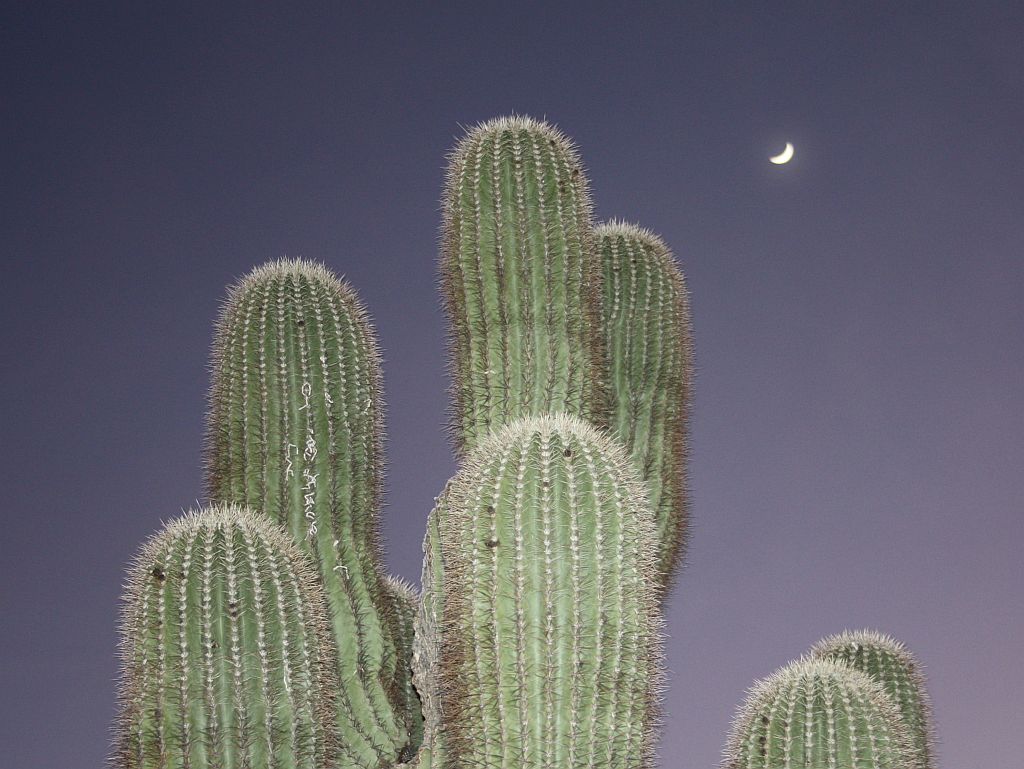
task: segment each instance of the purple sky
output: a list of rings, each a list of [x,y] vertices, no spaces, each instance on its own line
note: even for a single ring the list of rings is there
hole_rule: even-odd
[[[692,436],[694,515],[689,563],[667,608],[670,679],[661,752],[664,767],[712,768],[745,688],[832,632],[871,626],[903,639],[928,668],[943,767],[1019,767],[1024,688],[1022,547],[1024,532],[1024,17],[1017,3],[678,4],[465,3],[439,15],[412,7],[316,11],[209,3],[154,11],[151,4],[6,4],[0,15],[0,225],[8,258],[0,284],[4,363],[1,463],[6,501],[0,549],[0,738],[5,766],[29,769],[100,766],[114,713],[115,627],[124,565],[147,535],[202,494],[200,451],[211,327],[226,285],[256,264],[286,254],[321,259],[354,282],[376,320],[386,357],[390,460],[386,534],[392,571],[418,580],[424,517],[454,466],[445,437],[444,325],[435,285],[443,159],[464,126],[512,111],[548,118],[577,140],[591,178],[597,217],[636,221],[662,234],[684,264],[692,298],[698,371]],[[797,146],[794,162],[780,168],[767,162],[789,140]]]

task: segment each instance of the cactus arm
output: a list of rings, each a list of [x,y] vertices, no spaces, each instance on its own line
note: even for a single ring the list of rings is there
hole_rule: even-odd
[[[933,723],[930,701],[920,663],[904,644],[889,636],[870,630],[846,632],[827,637],[813,647],[810,654],[814,658],[840,661],[866,674],[881,685],[897,705],[913,737],[918,769],[933,769],[935,753]]]
[[[737,712],[724,753],[722,769],[796,769],[806,767],[827,769],[914,769],[913,741],[899,711],[880,685],[866,675],[843,664],[829,660],[802,659],[781,669],[752,687],[745,702]]]
[[[689,519],[689,502],[686,484],[687,432],[693,369],[689,302],[683,276],[670,250],[659,237],[642,227],[613,221],[596,227],[595,238],[604,273],[603,325],[610,369],[611,430],[621,439],[647,482],[658,523],[661,546],[662,583],[666,592],[684,555]]]
[[[470,131],[451,156],[443,205],[444,217],[441,269],[445,305],[452,329],[449,348],[454,400],[452,427],[457,450],[462,454],[491,430],[516,417],[568,410],[601,425],[607,421],[604,362],[599,314],[601,270],[593,252],[588,185],[575,150],[567,138],[548,124],[519,117],[495,119]]]
[[[186,515],[173,522],[144,545],[129,571],[122,621],[122,675],[116,753],[112,760],[117,769],[278,767],[282,769],[327,769],[339,756],[333,697],[338,685],[325,601],[311,564],[277,527],[246,509],[225,505]]]
[[[444,561],[443,637],[438,665],[446,751],[466,763],[497,767],[557,765],[648,766],[652,757],[657,717],[661,620],[656,598],[657,549],[653,521],[642,484],[621,448],[579,419],[559,415],[516,420],[477,445],[450,486],[436,526]]]
[[[338,650],[339,675],[346,692],[339,700],[339,720],[346,742],[362,756],[359,767],[393,762],[409,741],[406,684],[395,676],[409,673],[398,662],[402,622],[384,576],[379,533],[383,456],[383,409],[379,351],[365,310],[353,291],[321,265],[299,259],[281,259],[258,268],[232,288],[219,321],[214,345],[213,372],[207,433],[207,482],[209,498],[251,505],[285,526],[318,566],[328,597]]]

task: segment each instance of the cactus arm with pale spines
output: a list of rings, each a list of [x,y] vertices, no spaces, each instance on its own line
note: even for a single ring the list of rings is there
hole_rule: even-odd
[[[890,636],[868,630],[836,634],[821,640],[812,648],[810,655],[815,658],[840,661],[866,674],[881,685],[899,708],[912,736],[917,759],[917,769],[933,769],[935,751],[932,712],[925,679],[920,664],[904,644]]]
[[[129,569],[122,618],[120,709],[112,765],[118,769],[243,769],[324,769],[352,760],[338,741],[334,698],[338,683],[326,603],[312,565],[278,526],[247,509],[222,504],[173,521],[143,546]]]
[[[213,374],[207,430],[207,486],[210,499],[251,505],[287,528],[318,566],[330,604],[343,691],[338,700],[352,707],[355,720],[338,715],[345,742],[362,757],[360,766],[373,767],[394,762],[409,742],[405,687],[391,674],[405,668],[396,665],[402,620],[396,612],[384,576],[379,533],[383,464],[383,409],[379,351],[367,314],[353,290],[320,264],[298,259],[281,259],[257,268],[230,290],[217,327],[212,364]]]
[[[586,178],[573,144],[559,131],[546,123],[523,117],[494,119],[469,131],[451,154],[443,203],[441,282],[450,325],[449,364],[453,378],[452,432],[457,451],[463,456],[483,436],[514,418],[562,411],[575,414],[603,427],[607,420],[605,365],[600,329],[601,271],[592,247],[591,206]]]
[[[660,535],[662,583],[666,590],[683,556],[689,520],[689,503],[686,482],[687,432],[693,373],[690,309],[684,278],[670,250],[656,234],[638,226],[612,221],[595,228],[595,240],[604,273],[603,330],[609,364],[610,430],[623,442],[648,485]]]
[[[621,447],[578,418],[558,415],[518,419],[479,442],[449,486],[436,529],[443,560],[442,640],[437,672],[444,723],[444,750],[462,765],[498,767],[598,765],[604,767],[651,766],[656,731],[661,667],[661,619],[657,599],[657,538],[643,485]]]
[[[915,769],[911,736],[897,708],[879,684],[864,674],[835,661],[803,659],[790,664],[755,684],[736,714],[724,754],[721,769]]]

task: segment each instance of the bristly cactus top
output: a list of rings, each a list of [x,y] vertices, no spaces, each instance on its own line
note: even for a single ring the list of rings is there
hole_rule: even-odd
[[[459,454],[465,454],[483,435],[518,417],[560,412],[576,414],[599,426],[607,425],[606,376],[600,327],[601,271],[592,246],[591,204],[585,175],[573,144],[553,126],[525,117],[507,117],[489,121],[469,131],[451,155],[443,203],[442,286],[451,327],[450,364],[453,380],[453,437]]]
[[[810,653],[813,657],[841,661],[865,673],[880,684],[898,706],[914,740],[918,769],[932,769],[935,751],[931,707],[921,666],[904,644],[890,636],[868,630],[853,632],[848,631],[825,638],[814,646]]]
[[[319,568],[328,597],[339,654],[339,672],[343,687],[338,717],[345,742],[363,756],[360,768],[396,761],[402,751],[410,752],[408,681],[412,673],[397,655],[410,643],[403,639],[403,617],[384,575],[379,534],[383,468],[383,421],[382,380],[377,342],[366,312],[354,291],[321,265],[300,259],[281,259],[257,268],[230,290],[218,327],[214,344],[207,444],[209,498],[250,505],[286,527]]]
[[[427,673],[440,687],[444,755],[453,765],[508,769],[588,766],[618,769],[651,767],[657,734],[658,698],[663,677],[661,649],[662,620],[657,599],[657,540],[644,486],[620,444],[580,419],[561,414],[519,419],[492,433],[469,455],[434,512],[443,566],[443,609],[433,615],[441,625],[438,670]]]
[[[914,754],[910,734],[898,710],[879,684],[862,673],[836,661],[802,659],[788,665],[755,684],[735,717],[721,769],[915,769]]]
[[[272,769],[329,769],[340,757],[349,765],[352,758],[337,744],[335,701],[338,682],[325,602],[314,568],[279,527],[248,509],[226,505],[187,514],[169,524],[142,547],[129,570],[122,619],[122,675],[116,753],[112,760],[115,769]]]

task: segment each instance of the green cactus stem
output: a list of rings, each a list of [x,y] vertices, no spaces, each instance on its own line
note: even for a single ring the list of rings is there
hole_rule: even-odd
[[[904,644],[890,636],[868,630],[852,632],[848,631],[825,638],[814,646],[809,654],[815,658],[841,661],[866,674],[881,685],[898,706],[914,740],[918,769],[933,769],[935,752],[931,707],[921,666]]]
[[[418,592],[409,584],[400,578],[388,577],[387,581],[390,594],[394,603],[394,610],[401,620],[394,674],[394,686],[399,687],[403,693],[405,704],[403,711],[407,719],[406,726],[410,740],[398,757],[398,762],[406,762],[414,757],[422,741],[424,720],[420,703],[412,678],[412,667],[415,620],[419,604]]]
[[[129,569],[122,618],[120,710],[116,730],[116,751],[111,763],[118,769],[242,769],[327,769],[350,759],[337,743],[335,693],[338,683],[326,603],[313,566],[278,526],[244,508],[224,504],[174,520],[143,546]]]
[[[569,139],[550,125],[524,117],[508,117],[491,120],[469,131],[451,155],[443,203],[442,286],[452,331],[449,348],[454,397],[452,429],[456,449],[463,455],[484,435],[517,417],[565,411],[604,427],[607,421],[605,367],[600,329],[601,271],[592,247],[592,226],[588,184],[576,152]]]
[[[492,769],[557,766],[643,767],[652,766],[662,669],[661,638],[662,622],[657,597],[657,546],[653,518],[643,484],[621,446],[576,417],[559,415],[517,419],[479,443],[452,482],[436,515],[437,543],[443,562],[443,601],[436,678],[440,691],[444,754],[458,765]]]
[[[359,766],[391,765],[410,744],[407,687],[395,674],[408,669],[398,662],[404,622],[392,599],[382,565],[379,526],[382,490],[383,422],[382,381],[378,348],[367,314],[353,290],[321,265],[300,259],[281,259],[257,268],[231,289],[216,332],[207,437],[208,490],[210,499],[250,505],[284,526],[318,566],[329,599],[343,691],[339,700],[354,710],[354,723],[338,711],[343,740],[363,757]]]
[[[444,574],[438,526],[438,520],[447,516],[445,512],[449,483],[445,490],[435,501],[435,507],[428,517],[423,547],[424,557],[421,578],[421,590],[418,610],[414,623],[414,638],[412,664],[414,685],[420,697],[424,719],[423,738],[416,765],[420,769],[444,766],[443,715],[441,709],[440,685],[438,679],[444,592]]]
[[[914,756],[910,734],[897,708],[877,682],[840,662],[803,659],[786,666],[755,685],[735,717],[722,765],[724,769],[914,769]]]
[[[596,227],[595,238],[604,273],[603,329],[610,369],[609,384],[611,407],[610,428],[624,444],[647,482],[660,536],[662,585],[667,589],[683,555],[688,526],[689,506],[686,484],[687,433],[693,365],[689,303],[684,278],[670,250],[656,234],[637,226],[613,221]]]

